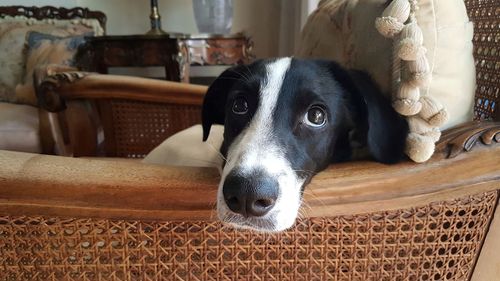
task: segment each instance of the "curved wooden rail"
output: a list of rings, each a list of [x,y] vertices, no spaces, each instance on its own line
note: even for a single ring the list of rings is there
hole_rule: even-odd
[[[39,103],[44,109],[53,112],[60,111],[66,108],[65,104],[67,100],[86,99],[126,99],[184,105],[198,105],[202,104],[207,88],[206,86],[197,85],[146,78],[117,75],[106,75],[94,73],[76,71],[72,71],[62,66],[53,65],[46,68],[38,69],[35,74],[35,79],[37,82],[35,87]]]
[[[216,193],[219,176],[215,169],[169,167],[143,164],[137,161],[81,159],[0,151],[0,212],[21,215],[33,214],[60,215],[76,217],[90,217],[183,220],[198,219],[215,219],[214,213]],[[461,154],[452,159],[441,159],[437,157],[424,165],[407,162],[396,165],[387,165],[371,162],[356,162],[333,165],[316,176],[306,189],[304,209],[308,216],[326,216],[393,209],[424,204],[454,198],[459,195],[475,194],[486,191],[500,189],[500,145],[496,144],[489,147],[479,147],[471,152]]]

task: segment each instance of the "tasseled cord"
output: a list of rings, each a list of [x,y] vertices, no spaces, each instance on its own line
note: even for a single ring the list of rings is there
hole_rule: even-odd
[[[423,45],[424,41],[423,33],[417,22],[415,13],[418,9],[417,0],[393,0],[384,11],[381,17],[376,19],[375,26],[382,35],[387,38],[394,38],[395,51],[393,65],[394,70],[393,78],[396,83],[393,99],[393,107],[400,114],[407,117],[410,127],[410,133],[408,137],[406,151],[408,156],[415,162],[425,162],[432,156],[435,147],[434,143],[439,139],[440,133],[439,128],[447,119],[447,113],[443,106],[433,98],[421,95],[420,89],[427,88],[431,79],[430,67],[426,55],[426,49]]]

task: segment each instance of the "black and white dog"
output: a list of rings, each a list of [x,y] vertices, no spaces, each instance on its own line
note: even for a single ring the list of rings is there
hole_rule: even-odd
[[[390,103],[367,74],[357,71],[347,71],[334,62],[288,58],[257,61],[249,65],[236,66],[223,72],[208,89],[203,106],[203,140],[207,140],[212,124],[224,124],[224,139],[220,150],[225,160],[218,192],[217,210],[219,218],[224,222],[240,227],[263,231],[281,231],[292,226],[298,214],[303,189],[310,181],[313,175],[327,167],[331,163],[350,159],[354,143],[367,147],[373,158],[384,163],[394,163],[402,158],[408,129],[407,121],[394,111]]]

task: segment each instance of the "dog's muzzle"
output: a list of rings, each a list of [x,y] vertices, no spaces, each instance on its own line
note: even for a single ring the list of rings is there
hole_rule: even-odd
[[[257,217],[265,216],[274,207],[279,195],[279,185],[277,181],[261,172],[254,172],[251,176],[245,175],[246,176],[240,175],[232,171],[226,178],[223,187],[223,198],[229,209],[233,212],[241,215],[246,218]]]

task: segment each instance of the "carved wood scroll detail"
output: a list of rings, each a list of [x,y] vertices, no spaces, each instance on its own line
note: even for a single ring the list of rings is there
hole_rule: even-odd
[[[37,7],[15,6],[5,6],[0,8],[0,17],[13,16],[11,17],[20,16],[24,16],[28,18],[34,18],[38,20],[49,19],[58,19],[67,20],[80,18],[83,19],[94,19],[98,20],[102,28],[105,29],[107,18],[105,14],[99,11],[92,11],[87,8],[76,7],[71,9],[59,7],[61,8],[50,6]]]
[[[479,145],[492,145],[496,143],[500,143],[500,122],[490,122],[482,121],[484,122],[474,121],[449,129],[445,131],[436,147],[436,152],[444,154],[445,158],[453,158],[464,152],[470,151],[475,147]]]
[[[39,106],[50,112],[57,112],[66,109],[65,99],[59,93],[60,88],[64,85],[73,83],[93,73],[88,72],[74,71],[75,70],[55,73],[60,69],[48,68],[41,70],[36,70],[34,78],[36,82],[35,90],[37,97]]]

